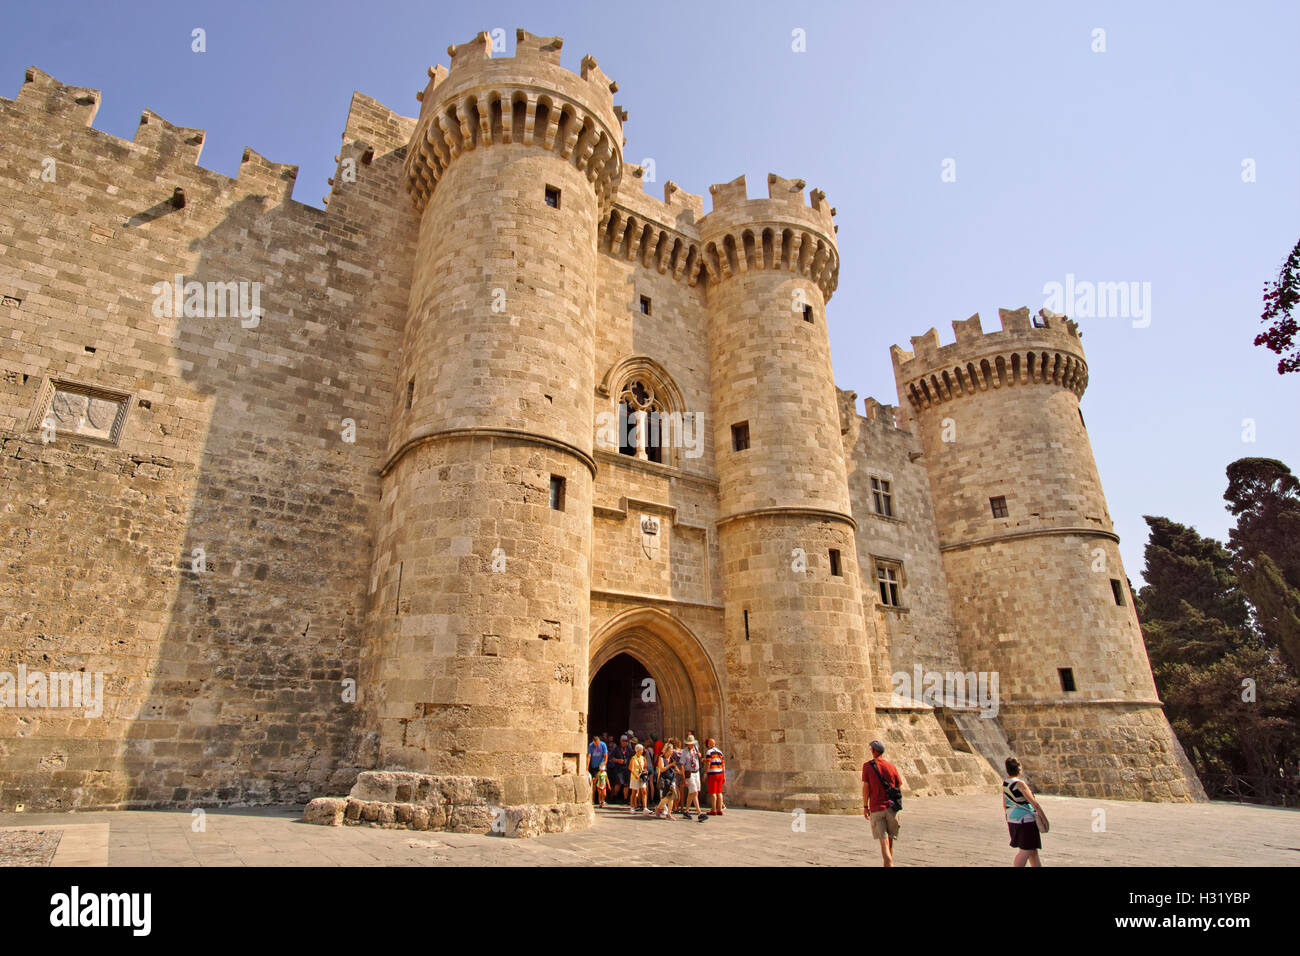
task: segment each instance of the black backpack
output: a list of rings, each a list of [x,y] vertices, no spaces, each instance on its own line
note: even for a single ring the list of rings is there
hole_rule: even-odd
[[[874,759],[868,763],[878,780],[884,790],[889,803],[889,809],[896,813],[900,812],[902,808],[902,795],[900,789],[885,782],[879,771]]]

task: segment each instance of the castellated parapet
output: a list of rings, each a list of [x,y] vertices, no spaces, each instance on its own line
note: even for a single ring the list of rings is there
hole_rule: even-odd
[[[1039,791],[1189,800],[1199,795],[1160,711],[1131,605],[1110,583],[1125,577],[1078,406],[1088,372],[1073,322],[1006,312],[1000,333],[957,322],[957,344],[941,347],[933,331],[895,355],[901,405],[868,402],[864,417],[833,383],[826,310],[841,275],[833,208],[801,181],[769,175],[766,198],[749,198],[743,177],[697,196],[670,180],[652,197],[622,155],[625,114],[594,58],[564,70],[559,39],[518,32],[514,57],[491,57],[486,34],[450,48],[449,63],[432,68],[414,117],[354,93],[323,210],[291,199],[298,169],[246,149],[234,179],[197,166],[205,135],[145,110],[132,143],[91,127],[101,95],[30,69],[16,98],[0,103],[0,548],[0,669],[104,673],[103,714],[0,707],[0,811],[314,802],[309,820],[528,834],[586,826],[593,818],[584,742],[594,732],[713,736],[727,755],[728,804],[860,813],[860,769],[872,737],[884,738],[910,793],[996,793],[997,769],[1016,751]],[[1001,672],[1002,711],[931,699],[897,680],[914,672]],[[177,276],[209,286],[257,284],[258,315],[160,308]],[[633,409],[675,424],[673,433],[608,435],[608,420]]]
[[[912,351],[906,351],[892,345],[891,355],[902,396],[916,408],[927,407],[991,388],[1031,383],[1061,385],[1082,397],[1087,384],[1087,367],[1076,322],[1044,309],[1031,320],[1028,308],[1015,311],[999,310],[1002,331],[984,334],[978,314],[952,324],[957,341],[940,347],[938,331],[932,328],[922,336],[911,338]]]

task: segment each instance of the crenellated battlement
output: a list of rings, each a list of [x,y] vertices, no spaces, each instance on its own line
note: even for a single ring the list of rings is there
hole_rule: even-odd
[[[768,199],[748,199],[746,177],[742,175],[728,183],[711,185],[710,190],[713,205],[709,216],[723,218],[735,223],[768,219],[806,219],[810,226],[833,236],[835,230],[833,220],[834,211],[827,205],[823,190],[813,189],[807,202],[804,196],[805,180],[784,178],[770,172],[767,178]]]
[[[835,239],[834,213],[821,190],[813,190],[807,203],[804,198],[805,181],[786,179],[771,172],[768,176],[768,199],[748,199],[745,175],[730,182],[711,186],[712,210],[701,220],[700,231],[704,245],[702,262],[711,281],[721,281],[733,275],[760,270],[785,270],[805,276],[817,284],[828,301],[837,286],[839,262]]]
[[[1087,385],[1087,367],[1076,322],[1043,308],[1033,319],[1027,307],[1016,310],[999,309],[1001,331],[983,333],[979,314],[952,323],[956,342],[941,346],[936,328],[911,338],[912,352],[891,345],[891,357],[900,394],[905,395],[914,407],[926,407],[979,391],[1019,384],[1053,384],[1068,388],[1081,397]]]
[[[139,159],[157,164],[158,176],[167,176],[169,170],[179,178],[174,187],[181,190],[180,180],[188,181],[188,186],[241,196],[262,195],[276,202],[295,202],[291,199],[299,166],[272,162],[251,148],[244,148],[237,176],[233,178],[198,165],[206,138],[205,130],[175,125],[150,109],[143,109],[134,138],[128,141],[93,128],[92,123],[102,98],[99,90],[66,85],[34,66],[26,71],[23,85],[13,101],[0,98],[0,104],[11,103],[20,109],[63,119],[72,124],[88,127],[91,136],[132,148]],[[388,117],[392,126],[415,122],[397,115],[368,98],[362,98]]]
[[[598,243],[602,251],[629,262],[633,261],[696,287],[703,273],[698,223],[702,217],[703,197],[685,192],[673,182],[665,182],[662,202],[638,189],[626,188],[618,192],[610,209],[600,221]],[[629,164],[627,168],[631,175],[623,181],[636,183],[642,175],[643,167]]]
[[[867,421],[874,422],[891,429],[900,427],[898,410],[897,406],[880,402],[871,395],[864,399],[864,417]]]
[[[481,31],[469,42],[449,45],[447,51],[450,61],[449,68],[437,67],[430,70],[430,82],[421,97],[422,103],[430,100],[428,93],[445,82],[453,86],[462,86],[466,80],[477,83],[483,75],[496,77],[509,73],[524,77],[532,76],[546,78],[562,72],[567,77],[577,77],[590,86],[593,105],[613,110],[612,96],[618,89],[618,85],[600,69],[595,58],[589,55],[582,58],[580,75],[565,69],[561,64],[562,38],[557,36],[537,36],[519,27],[516,31],[516,53],[510,57],[494,57],[492,53],[492,39],[486,31]]]
[[[668,228],[675,229],[698,240],[699,234],[698,224],[703,218],[703,196],[684,191],[677,183],[670,180],[663,184],[662,200],[646,192],[642,184],[646,169],[639,164],[627,163],[620,187],[614,197],[615,204],[640,217]]]
[[[422,106],[406,163],[408,186],[417,209],[422,211],[451,162],[461,154],[484,146],[519,144],[549,150],[587,174],[603,207],[607,208],[622,175],[623,124],[628,114],[611,100],[617,86],[589,55],[583,58],[579,75],[560,65],[561,37],[538,37],[519,28],[515,57],[492,57],[491,37],[484,31],[467,43],[449,46],[450,67],[430,67],[427,87],[419,94]]]

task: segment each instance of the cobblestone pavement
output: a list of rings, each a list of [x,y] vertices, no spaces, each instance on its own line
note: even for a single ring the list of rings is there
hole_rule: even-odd
[[[14,830],[0,831],[0,866],[21,866],[42,867],[49,866],[54,857],[63,831],[55,829],[40,829],[38,830]]]
[[[204,814],[205,831],[193,832],[195,818],[189,811],[128,811],[112,813],[0,815],[0,845],[22,831],[62,829],[64,835],[51,865],[104,865],[116,866],[433,865],[879,865],[879,852],[862,817],[806,815],[801,833],[792,814],[738,809],[702,822],[662,821],[628,814],[625,808],[600,809],[593,829],[520,841],[481,835],[308,825],[300,822],[301,807],[212,810]],[[1222,803],[1180,805],[1040,797],[1052,823],[1042,855],[1045,865],[1300,866],[1300,811]],[[1012,857],[998,795],[913,798],[906,803],[896,857],[898,865],[945,866],[1008,865]]]

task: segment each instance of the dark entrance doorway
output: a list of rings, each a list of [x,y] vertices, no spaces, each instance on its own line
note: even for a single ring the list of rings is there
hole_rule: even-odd
[[[656,682],[651,674],[637,659],[626,653],[620,653],[605,663],[590,681],[588,708],[588,727],[591,734],[610,733],[616,741],[620,735],[631,728],[643,742],[651,733],[663,737],[663,713]]]

